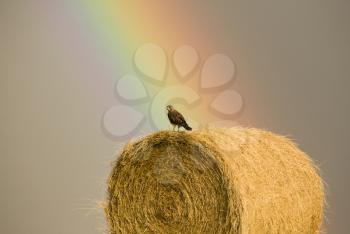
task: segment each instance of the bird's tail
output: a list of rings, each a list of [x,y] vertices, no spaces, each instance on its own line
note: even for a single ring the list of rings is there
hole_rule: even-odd
[[[190,131],[193,129],[185,122],[183,126],[186,130]]]

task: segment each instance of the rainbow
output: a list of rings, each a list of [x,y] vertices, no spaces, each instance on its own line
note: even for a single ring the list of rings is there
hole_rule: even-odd
[[[150,1],[80,0],[72,1],[66,0],[58,3],[54,6],[42,1],[41,6],[51,20],[52,30],[56,33],[61,45],[65,46],[61,40],[66,41],[71,49],[73,42],[76,47],[74,51],[69,51],[76,61],[80,61],[78,69],[83,70],[87,67],[94,72],[94,76],[90,74],[82,78],[88,84],[96,98],[96,105],[113,105],[119,102],[117,98],[113,104],[110,98],[115,98],[113,95],[115,83],[119,78],[127,74],[136,74],[133,65],[133,57],[136,49],[146,43],[154,43],[165,49],[169,62],[175,49],[182,45],[187,44],[191,45],[199,51],[200,65],[204,65],[202,61],[212,53],[216,43],[215,35],[208,35],[207,27],[213,19],[201,17],[198,10],[194,4],[177,1]],[[179,83],[174,71],[170,69],[168,82],[157,85],[145,83],[146,88],[152,97],[169,86]],[[191,111],[191,115],[206,122],[213,119],[202,107]],[[181,83],[200,93],[196,79],[189,79]],[[142,113],[149,115],[149,103],[145,103],[136,107]],[[208,104],[213,99],[211,94],[201,98],[201,104]],[[169,96],[179,96],[178,90],[169,88]],[[198,79],[200,70],[192,75]],[[165,110],[161,109],[158,115],[163,115]],[[131,87],[129,92],[136,92]],[[65,52],[68,48],[62,48]],[[110,91],[110,95],[105,94]]]

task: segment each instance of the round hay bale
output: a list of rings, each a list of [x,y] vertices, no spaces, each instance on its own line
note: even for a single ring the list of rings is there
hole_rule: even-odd
[[[249,233],[255,234],[260,233],[276,234],[287,233],[318,233],[322,219],[324,194],[322,182],[313,163],[307,155],[301,151],[288,139],[269,132],[256,129],[234,128],[230,129],[209,129],[191,132],[182,132],[164,131],[158,132],[126,145],[115,163],[108,181],[108,196],[105,210],[111,234],[122,233]]]

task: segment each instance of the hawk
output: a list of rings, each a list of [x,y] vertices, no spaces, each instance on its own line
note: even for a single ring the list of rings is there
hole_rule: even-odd
[[[173,130],[175,130],[176,125],[178,128],[178,132],[180,127],[184,127],[187,130],[191,131],[192,129],[187,123],[185,119],[181,113],[180,114],[177,110],[176,111],[172,105],[168,105],[166,108],[168,112],[168,118],[170,122],[173,126]]]

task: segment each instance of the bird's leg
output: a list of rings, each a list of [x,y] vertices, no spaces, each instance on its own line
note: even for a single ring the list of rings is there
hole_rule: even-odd
[[[175,129],[176,125],[173,125],[173,131],[175,131]]]
[[[178,124],[178,133],[180,130],[179,131],[180,127]]]

